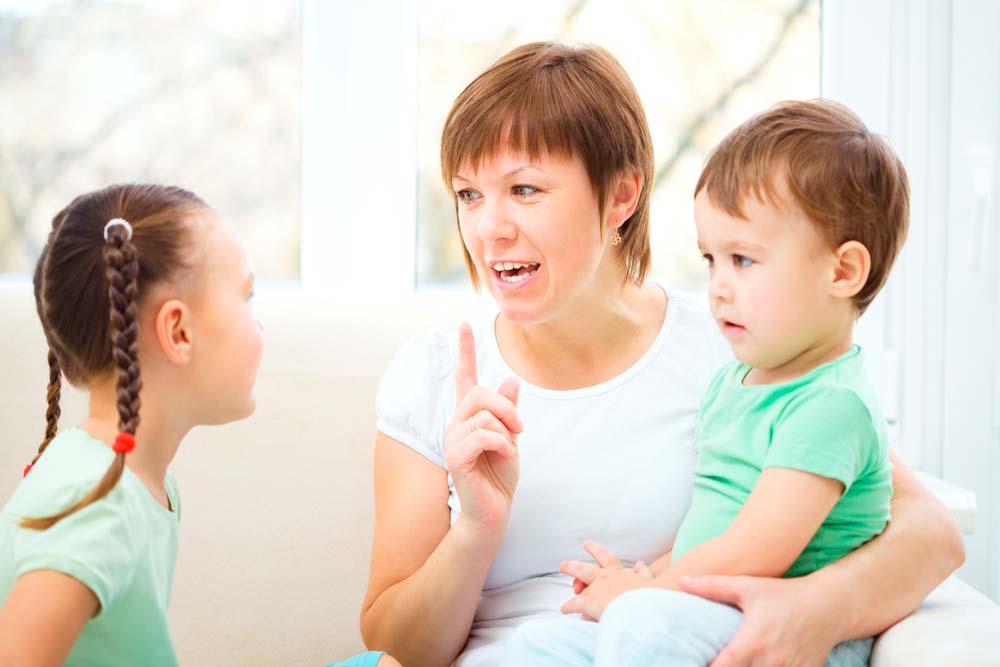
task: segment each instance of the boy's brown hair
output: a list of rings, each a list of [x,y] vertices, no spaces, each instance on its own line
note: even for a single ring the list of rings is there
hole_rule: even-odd
[[[909,184],[903,164],[885,139],[870,132],[858,116],[844,106],[828,99],[782,102],[737,127],[709,154],[695,190],[695,197],[704,189],[713,203],[731,215],[745,219],[741,204],[751,195],[762,201],[782,206],[776,179],[782,179],[791,197],[834,248],[852,239],[864,245],[871,255],[871,270],[866,283],[854,299],[859,315],[865,311],[884,284],[906,236],[909,223]]]
[[[476,166],[503,147],[537,158],[544,152],[560,157],[580,157],[586,168],[602,214],[617,178],[626,173],[638,173],[643,179],[636,210],[618,230],[623,240],[618,247],[626,280],[642,282],[650,266],[649,222],[649,194],[654,172],[652,143],[643,107],[631,80],[616,59],[605,49],[591,45],[572,46],[553,42],[535,42],[513,49],[471,82],[456,99],[445,122],[441,143],[441,168],[445,183],[450,189],[453,177],[463,165]],[[465,250],[465,260],[474,285],[478,288],[478,279],[470,256]]]

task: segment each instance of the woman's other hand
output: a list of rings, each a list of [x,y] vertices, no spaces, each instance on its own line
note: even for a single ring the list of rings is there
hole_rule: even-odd
[[[710,575],[698,577],[681,577],[680,585],[683,591],[740,608],[744,615],[744,621],[725,649],[713,660],[709,667],[821,667],[841,633],[837,624],[839,619],[830,615],[826,606],[814,600],[807,582],[801,578],[779,578]]]

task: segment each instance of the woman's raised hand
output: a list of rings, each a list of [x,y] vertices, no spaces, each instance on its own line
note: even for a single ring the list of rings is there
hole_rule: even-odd
[[[515,378],[507,378],[496,392],[478,385],[474,339],[469,324],[463,323],[459,329],[459,347],[455,379],[456,389],[456,409],[445,435],[446,463],[460,500],[462,517],[485,537],[501,538],[505,531],[519,475],[519,461],[517,451],[517,435],[524,429],[516,410],[519,386]]]

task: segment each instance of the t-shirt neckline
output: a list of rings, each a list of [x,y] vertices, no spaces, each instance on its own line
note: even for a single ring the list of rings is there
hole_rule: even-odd
[[[127,476],[129,484],[137,484],[141,490],[143,498],[156,508],[157,511],[167,518],[176,519],[177,515],[176,509],[178,500],[170,496],[170,485],[164,482],[164,488],[169,502],[173,509],[169,509],[165,507],[157,501],[149,490],[135,474],[125,465],[123,472],[123,481]],[[108,449],[108,445],[79,426],[75,426],[67,430],[67,433],[76,431],[83,440],[95,445],[100,445],[103,449]]]
[[[487,329],[487,344],[492,352],[494,352],[506,374],[517,378],[521,392],[548,399],[575,399],[593,396],[609,391],[629,381],[647,367],[662,349],[677,317],[677,309],[673,304],[676,297],[658,283],[653,283],[663,291],[667,301],[663,321],[656,337],[647,350],[629,367],[616,376],[595,385],[566,390],[549,389],[525,381],[512,370],[499,348],[496,336],[496,324],[500,315],[499,311],[494,315]]]

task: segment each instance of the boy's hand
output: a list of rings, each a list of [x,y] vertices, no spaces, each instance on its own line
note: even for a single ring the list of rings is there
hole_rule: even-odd
[[[560,566],[562,571],[588,583],[585,590],[562,606],[561,611],[565,614],[580,613],[585,620],[598,621],[611,601],[624,592],[649,586],[653,579],[652,571],[641,561],[633,569],[613,568],[599,569],[592,565],[578,561],[569,561]],[[596,572],[596,576],[592,576]]]
[[[569,561],[561,564],[560,571],[574,577],[574,593],[577,595],[561,607],[564,614],[579,613],[587,620],[598,620],[606,607],[613,599],[622,593],[632,589],[648,586],[654,575],[650,568],[640,561],[630,570],[625,570],[615,555],[601,544],[593,540],[589,540],[584,543],[585,550],[595,558],[597,565],[579,561]]]

